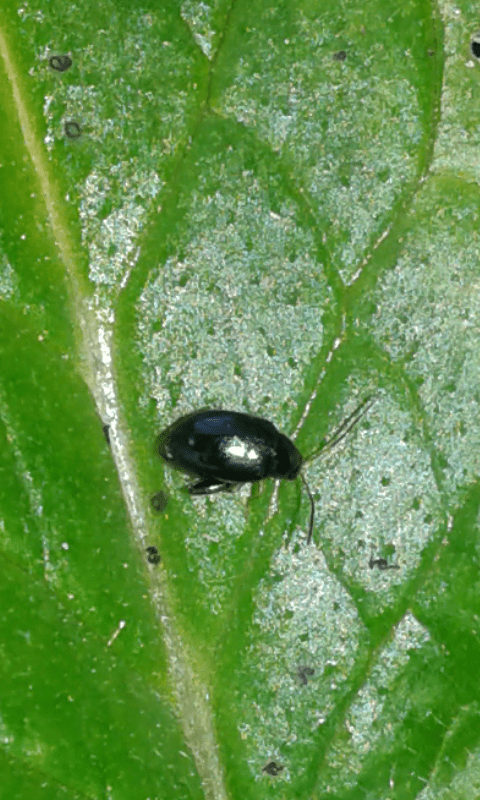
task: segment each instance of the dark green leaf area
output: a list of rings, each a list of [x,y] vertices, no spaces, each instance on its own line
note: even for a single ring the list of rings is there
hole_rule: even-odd
[[[476,184],[463,182],[451,175],[441,175],[428,182],[417,197],[409,214],[405,216],[401,250],[393,268],[382,276],[376,291],[377,311],[365,325],[395,364],[403,364],[407,377],[416,381],[429,435],[435,444],[436,480],[450,500],[479,474],[480,412],[479,374],[480,364],[480,303],[477,289],[480,252],[476,234],[480,212],[480,196]]]
[[[360,755],[359,748],[361,733],[356,727],[355,713],[359,707],[354,704],[352,717],[347,716],[346,730],[337,731],[338,739],[326,761],[326,769],[321,771],[321,785],[324,791],[329,784],[337,797],[355,798],[355,791],[344,790],[348,780],[348,767],[344,763],[339,769],[335,762],[344,752],[355,753],[362,759],[362,766],[357,775],[356,788],[361,787],[366,791],[386,791],[392,783],[400,789],[402,797],[414,797],[424,786],[442,754],[444,742],[448,741],[457,707],[452,693],[454,678],[449,668],[448,657],[433,643],[426,643],[421,651],[410,652],[408,661],[392,683],[387,681],[377,689],[371,731],[376,742],[375,753]],[[368,689],[360,691],[360,701],[368,696]]]
[[[71,363],[30,333],[21,331],[20,318],[11,313],[0,325],[0,358],[2,365],[2,385],[0,399],[2,442],[0,449],[0,504],[3,522],[2,550],[6,559],[23,570],[25,582],[30,576],[43,577],[61,598],[85,617],[85,622],[107,640],[113,633],[122,619],[128,622],[118,644],[137,654],[138,662],[156,663],[162,652],[158,647],[157,634],[151,635],[151,612],[144,596],[141,561],[129,538],[125,512],[109,450],[103,435],[101,422],[94,410],[92,400],[84,384],[71,369]]]
[[[5,302],[21,309],[31,324],[37,326],[39,332],[57,338],[60,346],[71,347],[73,343],[72,326],[68,305],[64,267],[59,261],[57,248],[52,240],[41,185],[30,158],[26,157],[22,145],[22,130],[17,117],[11,113],[11,98],[8,80],[0,61],[0,112],[2,119],[1,165],[0,172],[0,195],[5,201],[0,204],[0,298],[3,310]]]
[[[2,750],[9,767],[1,776],[5,796],[32,800],[43,796],[42,787],[45,775],[52,789],[48,797],[62,796],[61,789],[69,796],[95,798],[104,795],[106,786],[119,797],[201,798],[191,759],[187,756],[177,761],[178,749],[186,749],[171,710],[158,690],[154,677],[140,676],[119,658],[116,640],[109,646],[101,640],[57,599],[44,582],[25,578],[23,571],[2,559],[0,566],[0,637],[3,645],[0,675],[2,690]],[[28,767],[21,781],[15,773],[26,762]]]
[[[16,800],[36,800],[43,797],[53,800],[63,800],[67,797],[71,800],[85,800],[85,794],[81,789],[77,791],[70,785],[63,784],[57,780],[56,776],[48,776],[44,773],[40,773],[35,766],[31,767],[26,764],[24,759],[19,758],[5,750],[0,752],[0,768],[2,776],[2,785],[8,792],[8,796]]]
[[[476,621],[480,616],[480,590],[479,567],[480,560],[479,531],[480,494],[477,484],[468,491],[463,507],[457,514],[440,550],[435,566],[417,598],[415,612],[429,628],[436,640],[442,644],[457,674],[463,677],[458,683],[457,692],[459,703],[466,702],[468,696],[480,702],[480,690],[477,677],[480,666],[480,651]]]
[[[473,486],[466,494],[464,505],[454,519],[429,577],[425,582],[415,601],[414,611],[418,619],[428,627],[434,640],[443,653],[443,663],[436,680],[432,679],[431,687],[425,686],[425,699],[429,693],[437,698],[433,712],[444,727],[437,735],[440,741],[434,785],[440,787],[454,781],[457,772],[470,775],[472,753],[479,749],[480,739],[479,717],[480,713],[480,692],[478,678],[480,667],[480,650],[477,622],[480,617],[479,552],[479,528],[480,494],[478,486]]]

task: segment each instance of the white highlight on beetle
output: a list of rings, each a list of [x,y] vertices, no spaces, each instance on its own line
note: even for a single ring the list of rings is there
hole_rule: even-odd
[[[261,464],[264,451],[269,448],[262,447],[260,443],[256,443],[242,441],[239,437],[232,437],[220,445],[221,448],[227,457],[232,460],[244,465],[247,460],[251,464]]]

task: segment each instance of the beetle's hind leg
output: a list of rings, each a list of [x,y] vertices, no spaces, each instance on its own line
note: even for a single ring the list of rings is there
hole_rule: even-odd
[[[207,495],[226,491],[230,491],[238,485],[237,483],[219,481],[213,478],[205,478],[187,486],[188,494],[195,495]]]

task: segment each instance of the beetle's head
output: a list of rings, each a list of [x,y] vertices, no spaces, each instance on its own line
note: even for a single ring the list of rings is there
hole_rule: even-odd
[[[276,474],[272,477],[278,477],[290,480],[295,480],[298,476],[303,463],[303,459],[300,453],[292,442],[286,437],[282,435],[280,440],[277,445],[276,450]]]

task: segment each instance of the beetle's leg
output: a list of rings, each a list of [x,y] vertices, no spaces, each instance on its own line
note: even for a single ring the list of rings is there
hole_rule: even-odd
[[[236,483],[223,482],[212,478],[206,478],[187,486],[188,492],[192,495],[205,495],[217,493],[225,491],[229,491],[237,485]]]
[[[314,523],[315,507],[314,503],[314,499],[308,484],[302,472],[299,473],[302,482],[307,492],[310,502],[310,511],[309,526],[307,540],[307,545],[309,545],[312,539]]]

